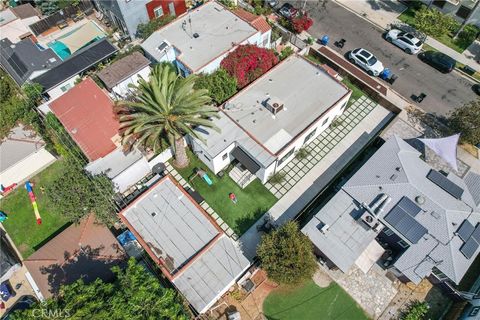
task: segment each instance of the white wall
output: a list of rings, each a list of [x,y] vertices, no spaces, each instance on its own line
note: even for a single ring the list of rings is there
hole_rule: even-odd
[[[75,82],[79,77],[78,75],[66,81],[47,91],[48,95],[50,96],[50,100],[56,99],[57,98],[64,94],[64,93],[68,91],[62,91],[61,88],[62,87],[69,84],[70,85],[70,89],[74,87],[75,86]]]
[[[151,70],[149,66],[148,66],[145,67],[138,72],[132,75],[111,89],[117,95],[121,97],[125,97],[131,89],[129,88],[129,84],[137,85],[140,77],[147,80]]]
[[[235,46],[235,47],[215,59],[202,68],[197,71],[194,72],[197,73],[211,73],[213,72],[220,67],[221,62],[229,53],[237,48],[237,46]],[[254,44],[258,46],[262,46],[262,35],[259,31],[241,43],[242,44]]]

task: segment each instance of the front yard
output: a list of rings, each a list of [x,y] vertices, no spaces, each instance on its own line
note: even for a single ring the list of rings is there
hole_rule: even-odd
[[[277,200],[275,196],[257,179],[248,185],[245,189],[241,189],[226,173],[221,179],[213,174],[202,161],[198,159],[193,153],[189,152],[190,163],[188,167],[182,169],[176,168],[182,177],[189,182],[196,191],[200,193],[205,200],[210,206],[238,235],[242,234],[268,210]],[[205,171],[213,182],[210,187],[201,177],[196,177],[190,181],[188,180],[194,175],[194,168],[200,168]],[[239,201],[235,205],[229,198],[229,194],[233,192]]]
[[[274,320],[300,319],[304,320],[315,319],[329,320],[338,319],[361,320],[369,319],[365,313],[347,293],[339,286],[334,282],[326,288],[321,288],[315,284],[311,279],[302,285],[291,288],[280,288],[273,291],[266,299],[263,304],[263,312],[267,319]]]
[[[15,191],[0,200],[0,210],[5,212],[8,216],[7,220],[3,222],[3,226],[24,258],[29,256],[42,245],[61,230],[68,225],[67,219],[53,210],[51,204],[45,195],[41,190],[41,187],[53,182],[59,174],[63,165],[63,160],[58,160],[30,180],[34,183],[33,187],[42,221],[42,225],[37,225],[32,205],[27,192],[23,185],[19,186]]]

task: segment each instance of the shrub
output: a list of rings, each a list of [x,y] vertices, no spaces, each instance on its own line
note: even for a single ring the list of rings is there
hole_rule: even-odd
[[[428,312],[429,308],[428,304],[425,302],[421,302],[417,300],[412,302],[407,306],[407,308],[401,314],[400,319],[403,320],[423,320]]]
[[[311,152],[305,148],[302,148],[298,150],[295,156],[295,157],[297,160],[301,160],[305,159],[309,156]]]
[[[424,6],[422,6],[415,14],[414,26],[421,31],[425,32],[425,33],[434,37],[439,37],[445,34],[451,33],[453,31],[458,28],[458,23],[450,16],[446,15],[435,9],[429,9]]]
[[[461,107],[456,109],[449,115],[448,122],[450,128],[456,132],[461,133],[460,139],[465,142],[475,145],[480,144],[480,99],[476,100],[466,104]]]
[[[171,15],[165,15],[158,18],[156,18],[146,23],[140,23],[137,28],[137,36],[138,36],[143,39],[146,39],[153,33],[158,29],[175,19],[175,17]]]
[[[280,60],[284,60],[285,59],[289,56],[294,53],[293,49],[289,46],[288,46],[284,48],[283,48],[279,56]]]
[[[258,47],[254,45],[241,45],[227,55],[227,57],[222,60],[221,65],[230,75],[236,78],[238,88],[242,88],[253,81],[266,72],[276,64],[278,63],[278,59],[272,50]]]
[[[218,68],[214,73],[210,74],[200,74],[196,81],[195,89],[207,89],[212,100],[218,105],[220,105],[237,92],[237,80],[229,74],[222,68]]]
[[[277,172],[270,177],[269,182],[272,184],[278,184],[283,182],[284,181],[285,181],[286,174],[287,173],[279,171],[281,172]]]
[[[456,38],[456,43],[460,46],[464,46],[466,47],[472,43],[476,38],[480,31],[480,29],[476,26],[471,24],[467,24],[464,28],[459,34],[457,40]]]
[[[308,29],[313,25],[313,21],[310,17],[309,18],[307,13],[305,12],[298,16],[291,19],[291,30],[298,34],[304,31],[308,31]]]

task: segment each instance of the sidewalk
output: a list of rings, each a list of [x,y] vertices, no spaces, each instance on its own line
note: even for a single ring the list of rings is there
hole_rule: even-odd
[[[397,1],[383,0],[335,0],[336,3],[348,10],[357,14],[382,29],[389,29],[389,25],[400,21],[396,18],[408,7]],[[478,72],[480,72],[480,64],[475,60],[475,56],[480,55],[480,44],[473,43],[471,47],[467,48],[464,53],[460,53],[450,48],[436,40],[430,37],[427,37],[426,44],[451,57],[457,61],[472,68]]]

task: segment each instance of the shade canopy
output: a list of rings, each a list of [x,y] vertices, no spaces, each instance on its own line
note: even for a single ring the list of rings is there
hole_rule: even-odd
[[[460,134],[456,134],[451,136],[442,138],[428,139],[417,139],[422,142],[438,155],[456,171],[458,170],[457,161],[457,146]]]
[[[253,174],[254,174],[260,169],[260,165],[254,160],[244,151],[239,147],[235,147],[231,153],[233,157],[234,157]]]

